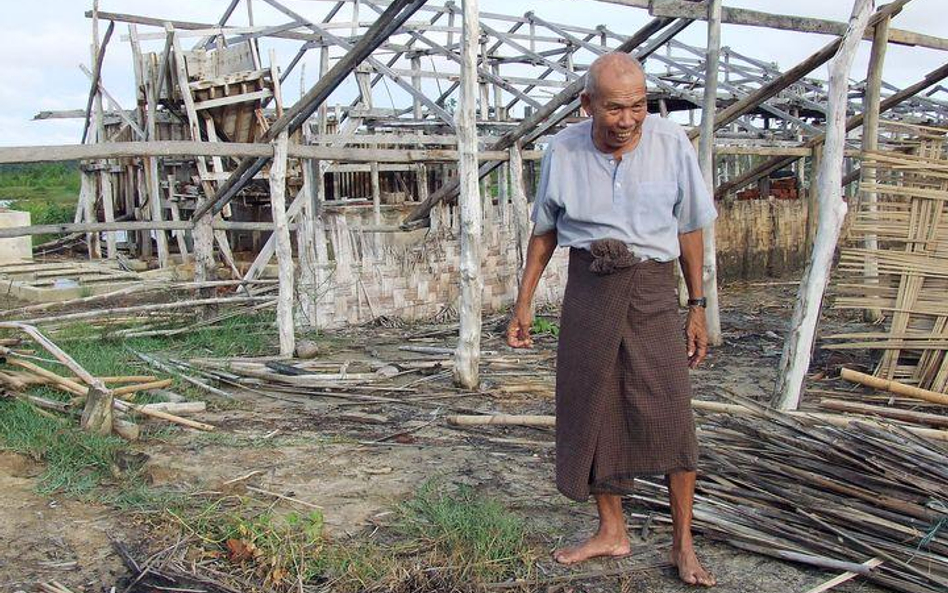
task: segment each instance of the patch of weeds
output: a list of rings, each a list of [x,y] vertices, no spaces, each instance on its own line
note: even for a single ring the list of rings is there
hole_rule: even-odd
[[[271,507],[262,507],[244,498],[217,499],[184,517],[170,509],[169,514],[188,532],[200,540],[206,556],[225,561],[238,570],[263,582],[265,586],[288,591],[299,584],[315,582],[323,576],[329,565],[326,551],[328,543],[323,534],[323,514],[315,509],[304,514],[293,512],[282,515],[273,514]]]
[[[37,489],[42,493],[60,492],[76,496],[87,495],[103,482],[114,479],[119,471],[116,463],[120,452],[127,446],[119,437],[94,435],[81,430],[75,422],[39,415],[30,405],[18,400],[0,401],[0,446],[7,449],[45,462],[47,467],[39,478]]]
[[[554,337],[558,337],[560,328],[557,323],[546,318],[537,316],[534,320],[530,331],[535,334],[548,334]]]
[[[104,492],[99,501],[112,505],[121,510],[145,513],[163,512],[169,509],[181,509],[188,505],[187,495],[180,491],[168,488],[157,488],[149,486],[142,481],[137,480],[116,491]]]
[[[502,580],[510,577],[526,575],[531,565],[532,553],[526,541],[525,525],[523,519],[509,511],[497,501],[477,494],[468,486],[447,487],[434,481],[428,481],[421,486],[414,497],[403,503],[397,508],[398,518],[395,529],[401,536],[415,539],[429,549],[431,554],[430,565],[444,567],[444,575],[450,582],[465,583],[482,583]]]

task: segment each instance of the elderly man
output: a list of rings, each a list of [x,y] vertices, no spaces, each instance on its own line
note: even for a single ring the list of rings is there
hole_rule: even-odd
[[[514,314],[506,333],[509,346],[530,347],[531,305],[538,281],[557,245],[570,247],[569,276],[563,303],[557,362],[556,403],[556,480],[559,491],[578,502],[595,496],[600,519],[598,531],[581,545],[557,550],[555,560],[570,565],[594,557],[622,557],[631,553],[620,496],[632,490],[635,476],[666,475],[674,526],[671,559],[685,583],[712,586],[715,578],[699,564],[693,547],[691,525],[697,452],[688,369],[698,366],[706,355],[707,343],[702,282],[702,229],[717,216],[704,184],[693,148],[679,125],[647,113],[646,80],[640,64],[627,54],[609,53],[597,59],[589,69],[581,102],[591,119],[567,128],[552,139],[543,161],[540,183],[532,217],[535,224]],[[690,298],[685,332],[678,317],[674,260],[680,259]]]

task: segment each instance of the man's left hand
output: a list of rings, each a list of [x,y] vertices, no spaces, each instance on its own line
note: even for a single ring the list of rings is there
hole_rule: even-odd
[[[708,343],[705,312],[704,307],[690,307],[688,313],[686,327],[686,336],[687,350],[689,361],[689,367],[693,369],[698,367],[705,358],[707,354],[707,347]]]

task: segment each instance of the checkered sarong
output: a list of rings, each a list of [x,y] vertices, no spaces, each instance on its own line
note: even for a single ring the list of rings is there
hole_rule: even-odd
[[[573,248],[570,254],[568,281],[563,303],[557,360],[556,401],[556,480],[559,491],[573,500],[586,500],[591,493],[630,493],[634,477],[659,475],[678,470],[695,470],[697,462],[697,445],[690,401],[691,393],[682,323],[678,312],[673,262],[642,261],[605,275],[589,270],[594,258],[588,251]]]

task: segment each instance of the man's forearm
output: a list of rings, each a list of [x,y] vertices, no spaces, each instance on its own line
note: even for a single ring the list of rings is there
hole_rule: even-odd
[[[681,251],[680,260],[683,274],[689,293],[689,298],[694,299],[703,297],[703,258],[704,254],[703,241],[703,230],[698,230],[679,235],[680,251]]]
[[[557,246],[557,234],[554,230],[541,235],[531,235],[528,246],[525,265],[516,303],[517,308],[529,308],[534,296],[535,291],[543,272]]]

